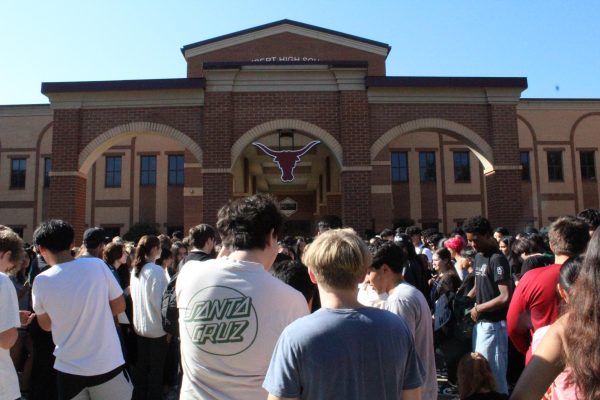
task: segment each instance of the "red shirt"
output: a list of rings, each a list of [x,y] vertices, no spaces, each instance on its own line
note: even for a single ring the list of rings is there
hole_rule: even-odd
[[[530,270],[523,276],[515,290],[508,310],[507,319],[508,334],[515,347],[522,353],[526,355],[526,364],[531,359],[531,342],[534,332],[539,328],[551,324],[556,320],[558,311],[558,296],[556,290],[561,265],[554,264],[549,266]]]

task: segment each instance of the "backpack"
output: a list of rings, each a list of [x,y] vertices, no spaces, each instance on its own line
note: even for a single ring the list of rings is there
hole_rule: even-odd
[[[177,306],[175,289],[178,273],[176,273],[171,279],[166,288],[163,294],[161,305],[161,317],[163,330],[167,333],[177,337],[179,336],[179,327],[178,322],[179,314]]]
[[[471,318],[470,310],[475,306],[475,299],[462,295],[455,295],[452,309],[455,322],[454,327],[454,336],[458,339],[465,341],[469,341],[472,339],[472,335],[475,322]]]

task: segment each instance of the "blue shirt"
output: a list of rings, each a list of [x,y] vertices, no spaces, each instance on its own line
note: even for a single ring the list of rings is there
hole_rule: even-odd
[[[412,336],[405,322],[399,317],[387,311],[367,307],[358,309],[323,309],[295,321],[284,330],[276,346],[263,386],[270,393],[279,397],[296,397],[313,400],[324,399],[399,399],[403,390],[415,389],[423,385],[425,372],[416,353]]]

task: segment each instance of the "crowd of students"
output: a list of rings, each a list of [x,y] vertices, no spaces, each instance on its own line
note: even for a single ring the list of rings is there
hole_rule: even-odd
[[[530,228],[512,237],[505,228],[493,228],[483,216],[470,218],[448,235],[414,226],[385,230],[371,240],[364,240],[333,215],[321,218],[315,238],[287,238],[277,241],[284,223],[275,201],[265,194],[229,201],[219,212],[216,227],[204,224],[193,227],[185,238],[179,231],[173,237],[145,235],[134,244],[117,237],[109,241],[101,228],[87,228],[80,247],[74,248],[74,229],[64,220],[45,221],[34,231],[33,246],[28,246],[9,228],[0,226],[0,399],[32,399],[297,399],[437,399],[440,392],[464,399],[512,399],[600,399],[600,351],[594,338],[600,326],[600,236],[594,233],[600,222],[599,210],[586,210],[576,217],[561,217],[541,232]],[[448,379],[438,388],[439,371]]]

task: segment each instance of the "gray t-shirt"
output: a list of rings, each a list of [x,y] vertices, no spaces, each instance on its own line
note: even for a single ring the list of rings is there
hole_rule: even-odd
[[[433,338],[433,322],[431,313],[426,300],[422,293],[418,289],[404,282],[396,286],[389,296],[385,304],[385,309],[394,313],[402,317],[408,325],[409,329],[413,336],[417,353],[426,371],[425,382],[422,392],[422,400],[436,400],[438,391]]]
[[[263,386],[270,393],[279,397],[296,397],[313,400],[346,399],[399,399],[403,390],[415,389],[423,385],[424,371],[416,353],[412,336],[403,320],[384,310],[366,307],[357,309],[321,309],[290,324],[283,332],[277,343]]]

